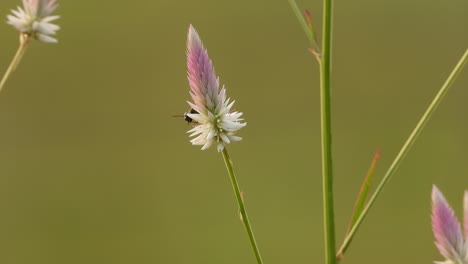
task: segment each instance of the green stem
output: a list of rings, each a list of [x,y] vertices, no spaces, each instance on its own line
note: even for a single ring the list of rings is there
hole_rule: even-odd
[[[386,184],[394,173],[409,150],[417,138],[437,107],[444,97],[458,75],[461,71],[468,60],[468,49],[467,49],[433,100],[414,129],[389,168],[386,172],[383,178],[377,187],[374,193],[366,206],[345,239],[338,253],[338,257],[342,256],[348,247],[365,217]]]
[[[11,74],[16,68],[21,60],[26,50],[26,49],[28,42],[29,36],[26,34],[20,34],[20,43],[17,51],[14,57],[6,71],[1,81],[0,82],[0,91],[2,90],[7,80]]]
[[[253,250],[258,264],[262,264],[263,262],[257,245],[255,239],[252,229],[250,225],[246,210],[238,184],[233,168],[232,162],[229,155],[226,147],[224,147],[222,154],[232,185],[236,198],[241,216],[241,219],[247,232],[251,246]]]
[[[322,155],[323,200],[324,220],[324,229],[326,256],[325,257],[327,264],[336,264],[335,251],[336,253],[335,242],[334,205],[333,204],[333,172],[332,163],[331,110],[331,100],[330,95],[331,83],[331,66],[332,32],[332,0],[324,0],[323,3],[322,57],[319,61],[320,65],[321,117],[321,133]]]

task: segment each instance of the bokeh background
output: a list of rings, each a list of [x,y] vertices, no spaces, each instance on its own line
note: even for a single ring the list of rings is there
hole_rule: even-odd
[[[265,263],[323,263],[321,200],[318,66],[307,50],[307,40],[286,0],[190,1],[90,1],[59,1],[60,30],[56,46],[32,42],[23,61],[0,95],[0,264],[162,263],[255,263],[247,238],[238,217],[236,204],[221,156],[213,149],[203,151],[189,143],[186,131],[190,128],[183,120],[172,116],[187,111],[188,89],[185,60],[186,33],[190,22],[197,28],[230,97],[236,100],[235,109],[244,112],[248,126],[239,134],[245,140],[229,147],[246,201],[251,220]],[[356,193],[376,149],[383,149],[375,181],[380,178],[468,44],[468,2],[464,0],[427,1],[420,0],[336,1],[334,12],[333,95],[333,127],[337,230],[338,242],[342,241]],[[463,191],[468,188],[468,121],[468,72],[464,70],[369,215],[342,263],[430,263],[441,258],[434,247],[430,224],[430,192],[432,183],[438,185],[460,215]],[[17,32],[4,23],[0,27],[0,68],[5,70],[17,46]],[[311,10],[318,31],[321,27],[321,0],[300,0],[299,7]],[[1,0],[0,7],[2,17],[19,4],[19,0]]]

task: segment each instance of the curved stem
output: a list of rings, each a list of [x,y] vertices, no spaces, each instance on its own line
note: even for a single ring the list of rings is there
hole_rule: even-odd
[[[242,197],[238,184],[233,168],[232,162],[229,155],[226,147],[223,148],[222,154],[232,185],[236,198],[241,216],[241,219],[247,232],[251,246],[253,250],[258,264],[262,264],[263,262],[251,227],[249,221],[248,217]]]
[[[334,205],[333,198],[333,170],[332,163],[331,110],[331,100],[330,95],[331,83],[331,71],[332,27],[332,0],[324,0],[323,3],[322,57],[319,61],[320,65],[321,116],[321,132],[322,154],[323,199],[324,221],[324,229],[326,256],[325,257],[327,264],[336,264],[335,251],[336,253],[335,242]]]
[[[20,34],[20,43],[17,51],[14,57],[6,71],[1,81],[0,82],[0,91],[2,90],[7,80],[11,74],[16,68],[20,62],[26,50],[26,48],[28,43],[29,37],[27,34]]]
[[[356,232],[370,209],[390,178],[394,173],[409,150],[418,137],[425,125],[429,120],[437,107],[442,100],[460,72],[468,60],[468,49],[467,49],[433,100],[410,135],[406,141],[398,154],[392,163],[367,204],[359,217],[345,239],[337,255],[340,259],[351,242]]]

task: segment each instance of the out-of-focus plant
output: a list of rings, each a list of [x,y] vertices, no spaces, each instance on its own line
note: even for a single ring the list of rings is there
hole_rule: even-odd
[[[22,0],[23,6],[19,7],[15,10],[11,10],[11,14],[7,15],[7,23],[13,26],[19,33],[19,47],[14,57],[3,76],[2,80],[0,82],[0,91],[2,90],[7,80],[11,74],[17,67],[24,55],[31,38],[35,39],[41,42],[48,43],[57,43],[57,40],[54,36],[60,27],[52,22],[58,19],[60,17],[52,14],[58,7],[56,0]]]
[[[305,18],[294,0],[288,0],[310,43],[309,49],[318,61],[320,68],[321,134],[322,150],[323,211],[324,222],[325,246],[325,258],[327,264],[334,264],[342,259],[357,231],[372,206],[402,161],[441,101],[468,60],[468,48],[465,52],[439,91],[434,98],[412,132],[391,164],[373,193],[367,202],[368,190],[373,173],[374,161],[370,170],[365,179],[358,195],[356,205],[346,237],[337,252],[335,242],[334,206],[333,203],[333,168],[332,164],[333,160],[331,150],[332,135],[331,124],[331,99],[330,95],[331,85],[332,21],[332,10],[333,0],[323,0],[322,33],[322,44],[319,46],[310,13],[306,11]]]
[[[458,221],[452,208],[438,188],[434,184],[432,192],[432,226],[435,239],[435,243],[440,252],[447,260],[443,262],[434,262],[437,264],[468,264],[468,192],[465,190],[464,197],[464,220],[463,224],[464,228],[464,233],[463,231],[459,221]]]

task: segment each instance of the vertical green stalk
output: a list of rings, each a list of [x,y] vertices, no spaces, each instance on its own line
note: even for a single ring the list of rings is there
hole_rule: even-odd
[[[233,168],[232,162],[229,155],[226,147],[224,147],[222,154],[232,185],[236,198],[241,216],[241,219],[247,232],[251,246],[253,250],[258,264],[262,264],[263,263],[253,232],[251,227],[249,221],[245,207],[240,190],[238,184]]]
[[[0,82],[0,91],[2,90],[7,80],[11,74],[16,68],[21,60],[26,50],[26,48],[28,43],[29,37],[27,34],[20,34],[20,43],[17,51],[14,57],[6,71],[1,81]]]
[[[468,48],[462,56],[437,94],[434,98],[410,135],[387,171],[363,210],[361,214],[346,237],[339,251],[338,256],[342,256],[348,247],[361,224],[370,209],[390,178],[394,173],[423,129],[442,100],[458,75],[468,61]]]
[[[323,197],[325,247],[326,251],[325,259],[327,264],[335,264],[336,260],[334,212],[333,195],[333,179],[332,156],[331,119],[331,101],[330,97],[331,81],[331,66],[332,32],[332,0],[323,0],[323,7],[322,56],[320,63],[320,76],[321,126],[322,163]]]

